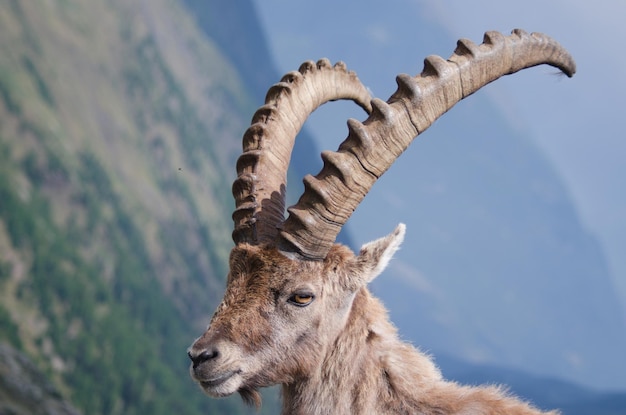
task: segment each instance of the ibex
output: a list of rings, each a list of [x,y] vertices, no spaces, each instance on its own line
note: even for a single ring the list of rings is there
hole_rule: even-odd
[[[540,414],[539,410],[494,386],[469,387],[445,380],[429,356],[400,340],[381,302],[371,295],[366,285],[382,272],[403,240],[405,228],[401,223],[392,234],[364,245],[358,254],[335,242],[337,234],[374,183],[419,134],[460,100],[502,76],[541,64],[553,65],[570,77],[575,73],[575,64],[568,52],[555,41],[545,35],[515,30],[510,36],[488,31],[481,46],[461,39],[453,55],[447,61],[437,56],[426,57],[423,72],[416,76],[398,75],[398,89],[386,102],[372,97],[353,72],[347,71],[343,62],[333,66],[326,60],[304,63],[297,72],[290,72],[268,91],[266,102],[253,116],[252,124],[243,136],[243,153],[237,161],[238,177],[232,186],[235,202],[233,239],[236,245],[231,251],[226,292],[205,333],[188,349],[191,376],[212,397],[222,397],[238,392],[247,403],[260,405],[259,387],[282,384],[283,414]],[[348,120],[349,135],[336,152],[322,152],[324,166],[317,176],[306,175],[304,192],[285,220],[285,199],[287,170],[296,135],[311,112],[324,103],[339,99],[351,99],[370,114],[364,122]]]

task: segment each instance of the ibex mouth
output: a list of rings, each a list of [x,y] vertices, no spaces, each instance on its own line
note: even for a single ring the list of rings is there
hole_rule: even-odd
[[[218,386],[223,383],[237,373],[237,371],[231,371],[226,373],[222,374],[215,378],[210,380],[206,380],[200,381],[201,385],[206,388],[212,388]]]
[[[210,395],[215,396],[224,396],[229,395],[235,392],[239,386],[240,380],[237,380],[235,376],[242,372],[239,370],[233,370],[217,375],[210,379],[197,379],[202,388]]]

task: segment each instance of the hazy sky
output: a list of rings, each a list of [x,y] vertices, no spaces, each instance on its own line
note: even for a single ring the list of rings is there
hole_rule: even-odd
[[[623,22],[626,11],[626,0],[597,0],[593,2],[574,0],[526,0],[522,2],[495,0],[404,0],[348,2],[335,1],[336,10],[315,11],[316,3],[297,0],[256,0],[257,6],[266,27],[276,62],[282,73],[296,68],[302,60],[328,56],[332,60],[341,59],[351,63],[354,54],[364,53],[356,47],[352,50],[357,34],[366,37],[371,48],[380,50],[391,48],[400,52],[411,48],[410,28],[401,27],[417,13],[428,13],[435,20],[443,22],[451,38],[467,37],[479,43],[485,30],[496,30],[506,33],[517,27],[549,34],[569,49],[576,59],[579,71],[572,80],[555,78],[548,99],[545,92],[536,88],[546,88],[546,81],[535,82],[536,76],[547,76],[555,70],[546,69],[515,78],[514,82],[500,81],[489,87],[488,91],[515,125],[532,133],[538,147],[544,151],[568,187],[584,226],[600,240],[608,256],[611,271],[622,294],[626,299],[626,185],[622,184],[626,177],[626,104],[626,57],[623,53],[626,40],[626,26]],[[391,81],[397,72],[421,71],[421,65],[400,69],[389,67],[389,75],[373,54],[359,59],[380,66],[377,73]],[[455,46],[451,44],[447,50],[427,51],[448,57]],[[386,99],[395,86],[392,80],[390,91],[374,91],[377,96]],[[336,26],[336,13],[345,15],[341,28]],[[413,61],[418,62],[425,56],[417,50]],[[335,41],[331,40],[334,33],[344,33]],[[349,8],[357,6],[360,10],[350,14]],[[362,69],[349,65],[361,75]]]

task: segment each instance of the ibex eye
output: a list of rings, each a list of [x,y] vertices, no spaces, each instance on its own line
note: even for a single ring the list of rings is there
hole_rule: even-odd
[[[313,300],[314,299],[314,295],[309,293],[296,293],[289,297],[288,302],[289,302],[294,305],[302,307],[309,305]]]

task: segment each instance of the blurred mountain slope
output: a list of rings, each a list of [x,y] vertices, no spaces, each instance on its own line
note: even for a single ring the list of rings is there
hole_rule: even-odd
[[[8,345],[0,343],[0,413],[15,415],[79,415],[78,411],[67,402],[62,399],[59,392],[27,358]]]
[[[505,385],[509,392],[530,401],[539,408],[546,410],[558,408],[562,415],[620,415],[626,412],[626,393],[613,391],[605,392],[583,387],[577,384],[550,377],[542,377],[531,375],[525,372],[504,367],[488,365],[472,364],[442,354],[437,356],[436,360],[446,378],[470,385],[491,384]]]
[[[61,0],[42,2],[9,1],[0,11],[0,339],[25,352],[66,398],[86,414],[199,413],[248,413],[237,396],[226,400],[207,399],[190,380],[185,350],[196,335],[200,334],[221,297],[231,241],[231,209],[230,184],[234,177],[233,162],[240,150],[240,136],[256,106],[233,64],[199,28],[182,4],[169,1],[96,1],[88,3]]]

